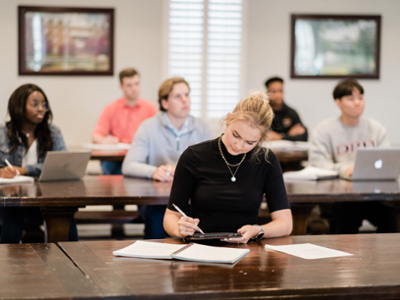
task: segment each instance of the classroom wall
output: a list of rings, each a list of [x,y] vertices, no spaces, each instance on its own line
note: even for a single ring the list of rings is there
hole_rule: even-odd
[[[119,86],[118,72],[124,68],[130,66],[137,68],[142,77],[141,96],[156,103],[158,87],[162,79],[161,72],[161,47],[162,41],[161,30],[162,1],[158,0],[118,0],[114,1],[104,0],[2,0],[0,4],[0,75],[0,124],[5,120],[7,104],[10,95],[19,85],[29,82],[39,85],[46,93],[50,101],[54,116],[54,123],[61,128],[67,145],[76,146],[91,140],[91,134],[100,113],[106,104],[122,96]],[[18,66],[17,55],[18,51],[17,30],[17,5],[94,7],[115,8],[114,67],[114,76],[18,76]]]
[[[42,87],[50,99],[55,118],[54,123],[61,128],[68,145],[76,145],[90,141],[92,130],[103,107],[121,95],[118,79],[118,72],[129,65],[135,67],[140,71],[142,79],[142,97],[156,102],[158,86],[164,78],[166,56],[162,52],[165,48],[163,41],[165,0],[68,0],[2,0],[0,4],[0,64],[1,68],[0,93],[0,123],[5,120],[8,99],[14,89],[20,85],[29,82],[35,83]],[[245,22],[244,33],[246,45],[244,49],[244,81],[243,96],[254,90],[264,90],[264,82],[267,77],[280,74],[286,81],[285,88],[287,103],[297,109],[306,125],[311,130],[323,119],[339,113],[332,99],[331,94],[337,80],[290,79],[290,14],[295,13],[348,14],[380,14],[382,19],[380,80],[361,80],[361,84],[365,87],[366,109],[364,114],[379,120],[388,130],[389,137],[393,145],[400,145],[400,135],[396,132],[400,125],[400,102],[397,86],[400,81],[400,62],[399,47],[400,18],[397,17],[400,10],[400,0],[245,0]],[[115,44],[114,76],[94,77],[18,76],[17,63],[17,5],[45,5],[99,7],[115,7]]]
[[[248,31],[247,80],[246,84],[249,91],[260,89],[264,90],[264,80],[271,76],[280,74],[285,80],[285,98],[288,104],[296,108],[305,124],[312,130],[321,121],[331,116],[340,114],[332,98],[332,91],[338,80],[332,79],[290,79],[290,15],[294,13],[347,14],[377,14],[382,16],[381,43],[381,63],[379,80],[360,80],[365,90],[365,96],[366,102],[365,115],[379,120],[388,130],[388,134],[392,144],[400,146],[400,120],[399,116],[400,108],[399,86],[400,78],[400,20],[399,16],[400,8],[400,1],[395,0],[249,0]]]

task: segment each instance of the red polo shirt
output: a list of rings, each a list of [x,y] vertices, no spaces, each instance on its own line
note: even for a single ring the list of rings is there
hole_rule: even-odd
[[[142,121],[153,116],[157,113],[157,108],[153,103],[139,98],[135,106],[128,106],[122,97],[106,106],[100,116],[93,133],[105,136],[110,134],[119,138],[119,142],[124,143],[131,143],[138,128]]]

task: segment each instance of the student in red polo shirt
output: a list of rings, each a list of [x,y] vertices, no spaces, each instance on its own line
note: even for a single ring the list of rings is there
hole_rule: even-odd
[[[140,90],[140,78],[138,72],[134,69],[129,68],[121,71],[119,75],[121,88],[123,92],[123,97],[107,105],[101,114],[94,130],[92,139],[94,143],[105,144],[131,143],[136,132],[142,121],[155,115],[157,111],[155,104],[143,99],[139,98]],[[122,162],[106,161],[101,162],[103,174],[109,175],[116,174],[121,174],[121,168]]]

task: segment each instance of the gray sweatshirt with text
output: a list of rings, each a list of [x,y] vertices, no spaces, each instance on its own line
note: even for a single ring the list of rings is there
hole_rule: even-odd
[[[339,115],[328,119],[320,123],[313,131],[309,153],[309,165],[326,169],[337,170],[342,177],[346,170],[355,163],[356,153],[358,148],[376,147],[390,147],[390,143],[387,137],[386,129],[377,121],[366,117],[361,117],[358,125],[354,126],[347,126],[342,123]]]

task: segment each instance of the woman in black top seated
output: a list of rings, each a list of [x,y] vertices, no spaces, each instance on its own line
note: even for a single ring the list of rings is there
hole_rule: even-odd
[[[230,242],[241,243],[246,243],[251,239],[266,237],[275,237],[289,235],[292,229],[292,217],[278,159],[272,151],[261,147],[262,143],[267,140],[273,117],[273,113],[266,94],[259,92],[254,92],[248,98],[241,100],[232,113],[228,113],[225,121],[226,127],[224,134],[214,140],[204,142],[190,147],[182,154],[176,168],[169,202],[164,219],[164,227],[169,235],[181,237],[189,236],[199,230],[199,222],[204,232],[241,232],[242,237],[229,239]],[[259,209],[265,193],[272,221],[261,226],[256,225]],[[174,203],[185,212],[188,208],[189,198],[191,202],[191,218],[182,217],[173,207]]]

